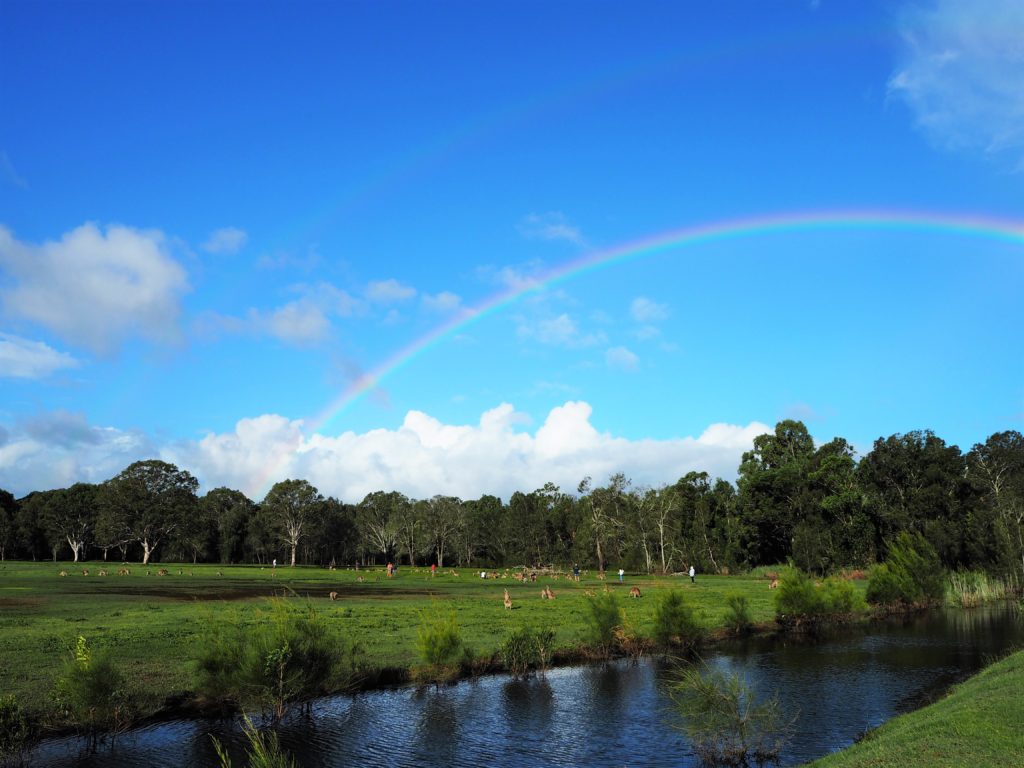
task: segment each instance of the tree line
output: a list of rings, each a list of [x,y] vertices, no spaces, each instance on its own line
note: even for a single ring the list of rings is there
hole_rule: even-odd
[[[928,430],[880,438],[859,462],[851,445],[841,437],[816,447],[803,422],[785,419],[769,434],[758,436],[742,458],[736,484],[693,471],[658,488],[635,486],[621,473],[598,485],[586,477],[570,492],[549,483],[539,490],[514,492],[507,502],[491,494],[467,500],[441,495],[415,500],[395,491],[375,491],[356,504],[324,496],[306,480],[291,479],[276,483],[261,502],[252,501],[239,491],[220,486],[199,497],[197,480],[189,472],[159,460],[137,461],[106,482],[31,493],[20,500],[0,489],[0,558],[149,560],[352,565],[386,562],[448,566],[480,565],[498,567],[577,563],[589,568],[623,567],[644,572],[669,572],[693,565],[702,572],[725,572],[791,560],[803,570],[819,573],[880,562],[899,532],[920,533],[935,549],[945,567],[1024,575],[1024,437],[1017,431],[997,432],[965,453]]]

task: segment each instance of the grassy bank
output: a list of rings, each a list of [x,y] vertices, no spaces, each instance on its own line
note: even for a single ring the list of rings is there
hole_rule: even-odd
[[[145,715],[160,709],[169,695],[187,693],[195,688],[194,660],[212,629],[218,624],[249,625],[265,620],[266,598],[289,590],[314,602],[333,634],[360,642],[369,667],[406,669],[418,663],[415,638],[423,616],[441,608],[454,610],[466,645],[480,658],[490,657],[513,631],[523,627],[555,629],[555,649],[573,649],[586,642],[586,595],[607,588],[620,595],[628,624],[640,634],[649,635],[658,596],[671,589],[680,590],[695,609],[700,622],[711,631],[724,626],[727,592],[746,595],[754,622],[770,621],[775,615],[767,580],[758,576],[698,576],[696,585],[686,577],[627,577],[622,585],[611,574],[606,582],[589,573],[578,583],[542,575],[536,583],[521,583],[511,578],[486,579],[461,568],[457,577],[449,568],[432,578],[428,569],[400,568],[397,577],[388,580],[383,569],[330,571],[313,568],[265,568],[244,566],[128,565],[129,575],[117,576],[122,565],[6,562],[0,566],[0,692],[13,693],[24,707],[39,712],[48,710],[53,683],[78,636],[85,636],[96,653],[109,648],[135,689]],[[555,601],[541,600],[539,592],[546,585],[554,591]],[[505,611],[502,599],[504,588],[510,592],[514,609]],[[630,587],[639,586],[643,596],[637,601],[628,598]],[[109,576],[96,575],[105,566]],[[156,575],[162,566],[169,575]]]
[[[1024,651],[1019,651],[997,662],[953,689],[945,698],[923,709],[895,718],[869,734],[867,738],[845,750],[812,763],[813,768],[951,768],[969,765],[973,768],[998,768],[1024,764],[1024,701],[1020,698],[1024,685]]]

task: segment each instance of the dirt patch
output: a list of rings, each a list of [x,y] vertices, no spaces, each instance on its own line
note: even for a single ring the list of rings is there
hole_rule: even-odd
[[[0,597],[0,607],[36,607],[41,605],[43,601],[39,599],[31,598],[7,597]]]

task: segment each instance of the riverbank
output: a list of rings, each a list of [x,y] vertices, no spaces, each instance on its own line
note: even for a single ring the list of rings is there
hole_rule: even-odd
[[[727,612],[725,595],[736,592],[747,598],[752,620],[768,627],[775,614],[767,579],[756,576],[698,576],[695,585],[684,576],[627,576],[623,583],[587,572],[578,584],[562,574],[542,574],[536,582],[522,583],[512,578],[481,579],[479,573],[445,568],[432,577],[428,569],[402,567],[392,579],[382,569],[340,570],[203,565],[139,565],[6,562],[0,566],[0,691],[14,694],[21,707],[42,716],[51,710],[53,685],[79,636],[85,637],[94,653],[110,652],[132,687],[140,718],[186,713],[194,704],[195,659],[216,626],[250,626],[266,620],[266,599],[283,593],[309,599],[321,614],[333,636],[358,643],[372,684],[397,684],[419,660],[415,642],[423,617],[440,609],[455,611],[464,643],[485,669],[509,634],[524,627],[555,630],[556,659],[566,664],[586,658],[587,596],[608,590],[620,596],[628,625],[642,635],[649,634],[658,597],[673,588],[681,592],[711,636],[723,634]],[[541,600],[540,589],[549,586],[557,599]],[[514,608],[504,609],[503,590],[508,589]],[[641,599],[628,599],[633,586],[640,588]]]
[[[894,718],[871,732],[855,745],[811,763],[809,768],[956,768],[968,765],[972,768],[1001,768],[1024,764],[1024,702],[1020,695],[1024,687],[1024,651],[1018,651],[985,668],[979,673],[953,688],[945,697],[922,709]]]

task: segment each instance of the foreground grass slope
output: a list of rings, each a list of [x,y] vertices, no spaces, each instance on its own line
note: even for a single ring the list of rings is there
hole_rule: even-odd
[[[964,765],[973,768],[1000,768],[1024,765],[1024,651],[1018,651],[985,669],[955,688],[943,699],[925,708],[894,719],[883,725],[858,744],[812,763],[813,768],[959,768]]]
[[[511,578],[483,579],[469,571],[446,569],[431,579],[429,569],[400,568],[397,577],[389,580],[382,569],[328,571],[316,568],[270,568],[206,565],[129,565],[130,575],[118,576],[119,564],[108,564],[106,577],[96,575],[103,563],[69,564],[6,562],[0,568],[0,692],[14,693],[23,706],[39,711],[47,709],[54,680],[79,634],[86,637],[96,653],[110,648],[127,677],[132,680],[145,711],[156,711],[168,695],[195,689],[194,662],[210,633],[219,625],[247,625],[266,620],[266,598],[288,592],[311,599],[338,637],[349,637],[362,645],[368,666],[408,668],[418,663],[415,635],[425,613],[454,609],[466,644],[478,657],[489,658],[512,632],[523,627],[555,629],[557,649],[571,649],[586,642],[586,593],[609,589],[619,594],[629,625],[642,635],[650,635],[657,598],[676,588],[694,608],[701,623],[710,630],[724,625],[727,592],[746,594],[754,622],[771,621],[774,611],[767,580],[753,576],[698,576],[696,585],[686,577],[628,577],[622,585],[612,575],[603,583],[591,572],[578,583],[542,575],[536,583],[521,583]],[[556,593],[555,601],[540,600],[539,591],[546,585]],[[644,596],[637,601],[627,598],[631,586],[639,586]],[[503,589],[512,595],[513,611],[503,609]],[[339,593],[336,602],[328,599],[331,590]],[[161,566],[170,572],[165,576],[156,575]]]

